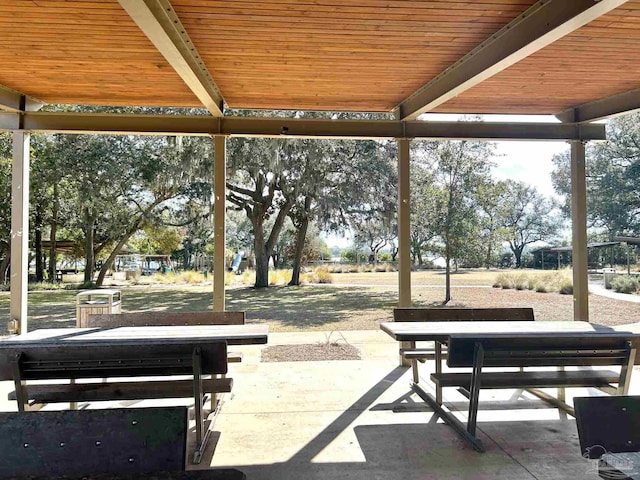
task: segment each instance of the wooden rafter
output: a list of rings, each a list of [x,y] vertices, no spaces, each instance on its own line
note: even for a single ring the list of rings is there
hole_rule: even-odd
[[[557,114],[556,117],[563,122],[570,122],[585,123],[603,119],[640,110],[640,89],[637,89],[622,93],[571,108]]]
[[[224,100],[210,73],[207,69],[197,50],[168,0],[118,0],[121,5],[150,40],[185,83],[213,116],[223,116]]]
[[[540,0],[500,30],[403,101],[397,106],[397,116],[403,120],[411,120],[423,113],[430,111],[554,42],[625,3],[627,0]]]
[[[21,93],[0,85],[0,110],[12,112],[35,111],[39,109],[43,104],[36,100],[26,96]]]

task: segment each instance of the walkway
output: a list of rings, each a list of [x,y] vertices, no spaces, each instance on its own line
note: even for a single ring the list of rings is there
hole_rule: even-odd
[[[603,284],[589,283],[588,289],[590,293],[597,295],[614,299],[624,301],[635,303],[640,303],[640,295],[632,294],[628,294],[618,293],[612,290],[606,289]]]

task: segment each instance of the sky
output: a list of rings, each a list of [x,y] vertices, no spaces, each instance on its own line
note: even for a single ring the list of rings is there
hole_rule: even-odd
[[[544,195],[559,198],[554,191],[551,176],[553,168],[552,158],[555,154],[566,151],[570,148],[568,143],[563,141],[510,141],[506,142],[497,142],[496,156],[491,160],[496,164],[492,172],[495,179],[500,180],[511,179],[521,181],[533,186]],[[542,122],[555,123],[559,121],[552,116],[538,115],[521,116],[513,115],[489,115],[482,117],[485,122]],[[352,240],[349,236],[343,237],[330,235],[325,239],[330,248],[336,246],[343,248],[350,246]],[[421,120],[442,121],[455,121],[459,119],[459,115],[445,114],[428,114],[420,117]]]

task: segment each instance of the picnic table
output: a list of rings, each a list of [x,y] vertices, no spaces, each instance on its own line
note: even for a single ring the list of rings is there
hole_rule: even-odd
[[[547,322],[535,321],[457,321],[453,322],[385,322],[379,327],[397,341],[404,342],[435,341],[435,373],[431,375],[435,389],[435,397],[424,388],[419,377],[412,382],[412,389],[442,418],[478,451],[483,451],[483,446],[475,434],[479,388],[525,388],[546,401],[573,414],[573,408],[564,403],[564,391],[556,398],[536,388],[593,386],[609,393],[626,394],[635,358],[636,344],[640,339],[640,334],[586,322],[572,321]],[[442,387],[458,386],[470,399],[468,423],[464,425],[443,405]],[[621,367],[620,373],[608,371],[523,371],[524,367],[537,366],[557,366],[560,370],[572,365],[589,366],[617,365]],[[448,346],[447,364],[451,367],[472,367],[472,373],[442,373],[442,345]],[[483,372],[482,367],[519,367],[520,371]]]
[[[196,450],[193,462],[199,462],[210,432],[203,405],[207,393],[230,391],[232,379],[215,377],[227,372],[227,345],[266,344],[269,327],[261,325],[198,325],[194,326],[153,326],[131,327],[42,329],[0,341],[0,380],[14,380],[16,391],[9,395],[17,400],[20,411],[36,409],[47,403],[66,402],[174,398],[194,397],[196,418]],[[65,384],[27,384],[31,380],[66,380]],[[130,381],[107,382],[106,378],[115,379],[120,377],[139,377]],[[90,382],[75,383],[75,379],[94,379]],[[190,379],[175,378],[190,374]],[[144,377],[162,377],[159,381]]]

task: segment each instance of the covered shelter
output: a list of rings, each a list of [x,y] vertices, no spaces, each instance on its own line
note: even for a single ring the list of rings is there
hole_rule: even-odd
[[[566,245],[568,246],[547,247],[543,247],[530,251],[534,256],[539,252],[541,255],[541,268],[544,269],[545,265],[544,255],[547,253],[552,254],[557,254],[557,267],[561,269],[561,256],[564,254],[572,254],[573,250],[573,245]],[[618,241],[613,241],[609,242],[592,242],[587,244],[587,250],[591,249],[595,249],[595,250],[611,248],[622,244]]]
[[[251,2],[192,0],[11,0],[0,5],[0,111],[0,130],[13,131],[11,317],[18,332],[26,330],[29,145],[31,132],[187,135],[203,135],[215,138],[215,245],[225,244],[225,142],[230,135],[243,136],[394,139],[398,142],[399,306],[412,305],[409,235],[409,144],[414,139],[567,140],[571,145],[574,294],[574,319],[588,320],[585,159],[585,142],[605,139],[605,127],[593,121],[640,109],[640,34],[640,0],[545,0],[337,1],[299,3],[290,0]],[[46,103],[121,106],[206,107],[209,116],[92,114],[38,111]],[[391,120],[322,120],[229,116],[228,109],[317,110],[351,112],[387,112]],[[439,122],[419,120],[419,115],[429,112],[469,114],[555,114],[561,123],[471,122]],[[224,311],[224,248],[215,248],[214,311]]]

